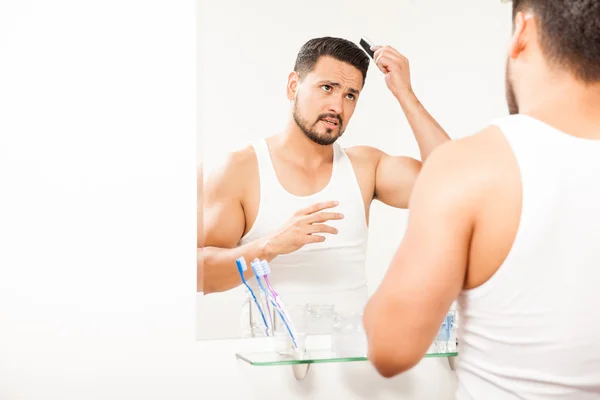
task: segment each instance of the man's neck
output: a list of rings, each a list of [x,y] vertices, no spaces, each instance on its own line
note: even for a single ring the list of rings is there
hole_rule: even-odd
[[[600,139],[600,114],[598,110],[600,106],[600,83],[586,85],[570,77],[561,77],[554,77],[544,82],[540,79],[530,93],[530,97],[520,112],[541,120],[564,132],[580,137],[596,139]]]
[[[321,145],[314,142],[307,137],[292,120],[286,127],[283,132],[275,137],[274,145],[281,150],[285,150],[286,158],[298,164],[310,168],[317,168],[326,163],[331,163],[333,159],[333,145]]]

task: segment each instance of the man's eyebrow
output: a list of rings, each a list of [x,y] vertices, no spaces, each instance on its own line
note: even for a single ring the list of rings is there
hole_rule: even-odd
[[[326,80],[319,82],[319,85],[323,85],[325,84],[334,87],[341,87],[341,84],[337,82]],[[358,90],[353,88],[349,88],[348,91],[355,94],[359,94],[359,92]]]

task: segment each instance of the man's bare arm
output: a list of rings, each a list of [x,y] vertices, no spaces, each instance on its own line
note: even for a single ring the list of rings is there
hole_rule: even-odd
[[[375,50],[374,56],[375,62],[378,67],[385,75],[385,80],[388,87],[400,104],[416,138],[420,150],[421,160],[423,163],[435,148],[451,139],[444,130],[422,105],[416,96],[412,89],[409,62],[407,58],[401,54],[395,49],[389,46],[375,46],[373,50]]]
[[[382,152],[377,159],[375,190],[375,198],[391,206],[399,208],[407,208],[410,195],[421,165],[438,146],[447,142],[451,139],[444,130],[422,105],[414,93],[411,84],[409,61],[395,49],[389,46],[375,46],[373,49],[375,62],[378,67],[385,75],[385,83],[399,103],[411,127],[420,150],[421,162],[407,157],[394,157]]]
[[[428,112],[418,99],[412,90],[408,90],[402,95],[398,99],[416,139],[420,152],[422,162],[425,162],[429,156],[438,146],[451,140],[449,136],[434,118]]]
[[[416,180],[421,170],[422,165],[436,147],[448,142],[450,140],[442,129],[435,128],[436,123],[423,108],[422,111],[415,111],[413,122],[422,119],[422,122],[414,122],[418,127],[418,132],[415,128],[415,135],[419,144],[420,149],[423,162],[417,160],[413,158],[402,156],[392,156],[380,151],[377,161],[374,198],[390,206],[404,209],[408,207],[408,203]]]
[[[380,151],[375,174],[375,189],[374,198],[390,206],[404,209],[408,208],[409,201],[414,184],[420,172],[422,164],[421,162],[410,157],[398,156],[392,156]]]
[[[476,183],[473,178],[473,169],[462,142],[452,142],[440,148],[423,167],[411,197],[408,227],[402,242],[381,284],[366,306],[364,317],[364,323],[369,345],[369,358],[381,375],[390,377],[409,369],[420,361],[433,341],[449,308],[462,289],[466,273],[471,238],[478,206]],[[397,346],[399,337],[411,346]]]
[[[269,261],[273,258],[265,250],[265,240],[256,240],[243,246],[237,247],[239,241],[243,235],[245,226],[245,217],[241,202],[241,194],[243,177],[240,173],[240,168],[236,168],[236,158],[232,155],[225,165],[216,170],[206,181],[205,187],[203,210],[204,246],[199,249],[198,267],[203,269],[203,290],[205,294],[225,291],[238,286],[242,283],[234,260],[242,256],[247,260],[258,258]],[[252,273],[249,267],[245,274],[245,278],[250,278]]]

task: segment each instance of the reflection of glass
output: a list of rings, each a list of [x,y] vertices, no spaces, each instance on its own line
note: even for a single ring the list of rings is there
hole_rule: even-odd
[[[307,304],[308,320],[308,335],[316,335],[331,334],[335,315],[335,308],[333,304]]]
[[[362,314],[358,313],[351,313],[347,314],[338,314],[333,325],[332,342],[332,350],[338,357],[344,357],[365,356],[367,353],[367,340],[363,325],[363,321]]]
[[[289,327],[295,335],[296,343],[299,351],[303,352],[305,349],[305,341],[307,333],[308,312],[306,305],[295,305],[290,307],[286,307],[287,314],[291,320]],[[294,355],[295,352],[288,328],[277,311],[273,310],[274,314],[274,335],[276,338],[276,352],[281,355]]]
[[[248,294],[245,299],[242,305],[242,309],[240,321],[243,337],[260,337],[271,336],[273,323],[268,312],[267,303],[264,293],[260,292],[255,292],[256,299],[263,313],[261,315],[261,313],[254,299]],[[267,322],[269,328],[268,332],[263,319],[263,314]]]

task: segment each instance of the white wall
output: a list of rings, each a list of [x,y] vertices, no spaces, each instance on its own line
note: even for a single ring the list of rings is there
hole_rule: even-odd
[[[226,153],[246,145],[249,140],[279,132],[289,111],[284,87],[300,46],[309,38],[326,35],[339,36],[356,41],[364,35],[381,44],[391,44],[411,60],[413,87],[422,102],[454,139],[472,134],[483,128],[490,119],[507,114],[504,96],[504,65],[511,24],[509,4],[503,4],[498,0],[469,0],[454,2],[445,0],[401,1],[333,1],[323,2],[312,0],[296,3],[267,0],[249,2],[241,0],[214,1],[202,0],[201,4],[200,97],[202,147],[198,147],[207,173],[219,163]],[[330,399],[334,396],[346,399],[451,399],[456,382],[444,359],[424,359],[413,371],[391,380],[379,379],[367,363],[318,365],[311,366],[311,381],[293,382],[289,368],[248,367],[233,360],[232,355],[237,350],[259,348],[259,341],[247,340],[201,341],[208,350],[205,369],[224,377],[213,386],[219,387],[229,379],[246,381],[248,386],[222,386],[222,398],[246,396],[245,391],[252,388],[255,398],[310,399]],[[390,153],[418,157],[418,148],[401,110],[385,86],[382,76],[372,63],[356,112],[342,140],[345,145],[372,145]],[[404,232],[407,212],[373,203],[367,265],[371,292],[378,285]],[[213,317],[229,300],[217,296],[201,298],[198,311],[217,310],[212,314],[199,314],[198,328],[207,334],[229,336],[230,332],[207,327],[216,323]],[[382,225],[391,223],[394,228],[386,231]],[[358,389],[358,383],[365,384],[369,391]]]
[[[0,400],[174,400],[212,398],[205,392],[211,371],[203,357],[205,347],[195,341],[195,258],[196,204],[195,193],[196,129],[195,1],[99,0],[0,0]]]

